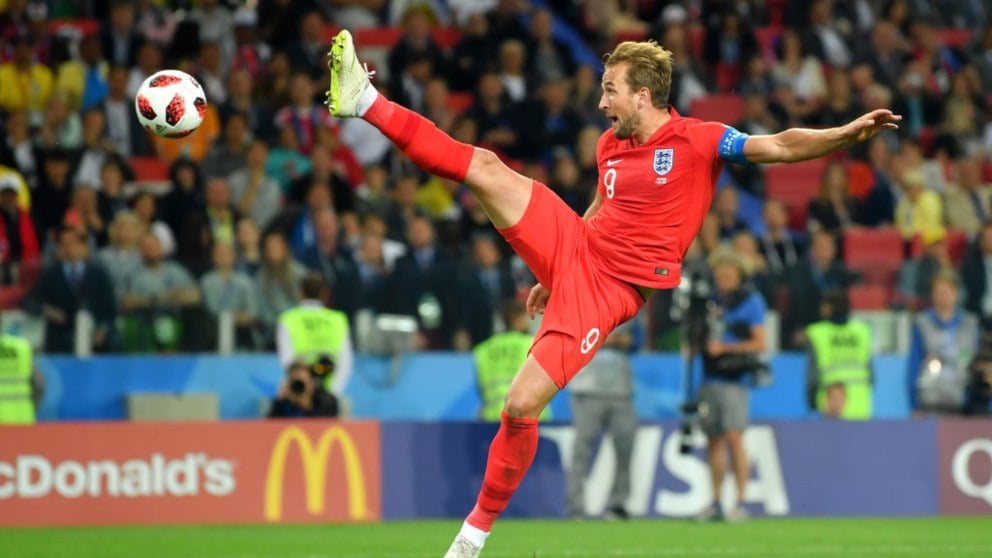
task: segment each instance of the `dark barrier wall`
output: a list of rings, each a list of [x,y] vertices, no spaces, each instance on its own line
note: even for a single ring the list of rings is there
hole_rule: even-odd
[[[401,423],[313,421],[232,421],[209,423],[66,423],[0,428],[0,525],[49,525],[364,521],[463,516],[471,507],[481,481],[492,426],[460,423]],[[751,480],[743,504],[756,516],[929,516],[939,514],[992,514],[992,421],[948,421],[921,420],[857,423],[803,421],[756,424],[744,436],[751,458]],[[628,509],[637,516],[688,517],[698,512],[711,500],[705,465],[699,454],[680,455],[675,422],[644,423],[638,432]],[[507,511],[515,517],[563,517],[565,472],[569,466],[574,433],[570,427],[541,426],[541,441],[535,464]],[[614,466],[612,447],[602,443],[589,473],[586,508],[591,515],[603,513]],[[729,485],[723,499],[730,505],[733,491]]]

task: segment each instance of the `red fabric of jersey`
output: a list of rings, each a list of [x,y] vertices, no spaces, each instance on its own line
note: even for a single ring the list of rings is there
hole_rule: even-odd
[[[610,275],[632,284],[660,289],[676,287],[680,280],[682,258],[698,232],[712,201],[717,180],[722,170],[722,161],[718,155],[719,144],[727,127],[719,123],[681,117],[671,108],[672,118],[642,146],[630,139],[620,141],[610,129],[602,135],[597,146],[599,177],[598,190],[604,199],[602,207],[588,222],[591,246],[598,265]]]

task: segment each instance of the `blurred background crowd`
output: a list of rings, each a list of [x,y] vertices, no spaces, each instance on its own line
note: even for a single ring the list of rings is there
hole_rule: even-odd
[[[992,3],[985,0],[699,0],[669,1],[607,0],[262,0],[255,2],[136,0],[0,0],[0,305],[44,317],[46,352],[72,352],[78,309],[90,310],[94,351],[215,351],[218,315],[232,315],[239,350],[270,350],[277,315],[300,302],[299,280],[310,271],[321,274],[329,288],[326,304],[349,315],[360,348],[363,316],[404,316],[417,322],[417,349],[467,350],[503,328],[499,310],[506,302],[525,295],[535,280],[497,234],[465,186],[419,173],[378,131],[359,120],[335,121],[322,106],[329,39],[341,26],[355,30],[359,47],[377,74],[373,83],[391,98],[425,115],[459,140],[491,148],[522,173],[546,183],[579,213],[583,212],[597,187],[596,141],[607,125],[598,110],[600,55],[621,40],[653,38],[675,54],[671,106],[684,115],[727,122],[750,134],[774,133],[790,126],[838,126],[869,110],[888,106],[904,116],[902,129],[830,159],[781,169],[727,165],[714,206],[685,262],[688,278],[706,278],[708,254],[727,244],[745,259],[751,282],[780,314],[780,348],[801,349],[806,325],[819,319],[821,293],[847,288],[855,310],[926,309],[937,303],[992,318],[992,164],[992,24]],[[163,68],[179,68],[197,76],[211,102],[200,130],[182,141],[153,138],[136,124],[132,98],[145,77]],[[646,349],[672,349],[677,342],[678,297],[662,291],[648,303]]]

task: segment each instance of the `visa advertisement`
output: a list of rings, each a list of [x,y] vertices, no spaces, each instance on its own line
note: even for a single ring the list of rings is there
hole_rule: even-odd
[[[311,420],[300,421],[192,423],[68,423],[0,428],[0,526],[149,524],[359,522],[399,519],[463,517],[471,508],[482,482],[488,447],[497,426],[477,423],[390,423]],[[798,421],[755,424],[745,432],[751,476],[742,504],[755,516],[924,516],[940,514],[992,515],[992,420],[919,420],[913,421],[839,422]],[[676,422],[641,424],[636,437],[627,510],[639,517],[690,517],[704,508],[712,498],[702,436],[691,438],[692,451],[684,455]],[[512,517],[564,517],[567,473],[571,471],[575,432],[569,425],[541,425],[538,456],[505,514]],[[604,513],[617,462],[608,437],[596,446],[586,478],[585,509],[592,517]],[[733,482],[728,479],[722,499],[729,504],[735,499]]]

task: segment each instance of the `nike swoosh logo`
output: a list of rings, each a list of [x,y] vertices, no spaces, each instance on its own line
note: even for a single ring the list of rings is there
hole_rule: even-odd
[[[606,165],[609,167],[616,165],[623,161],[623,159],[617,159],[615,160],[607,160]]]

